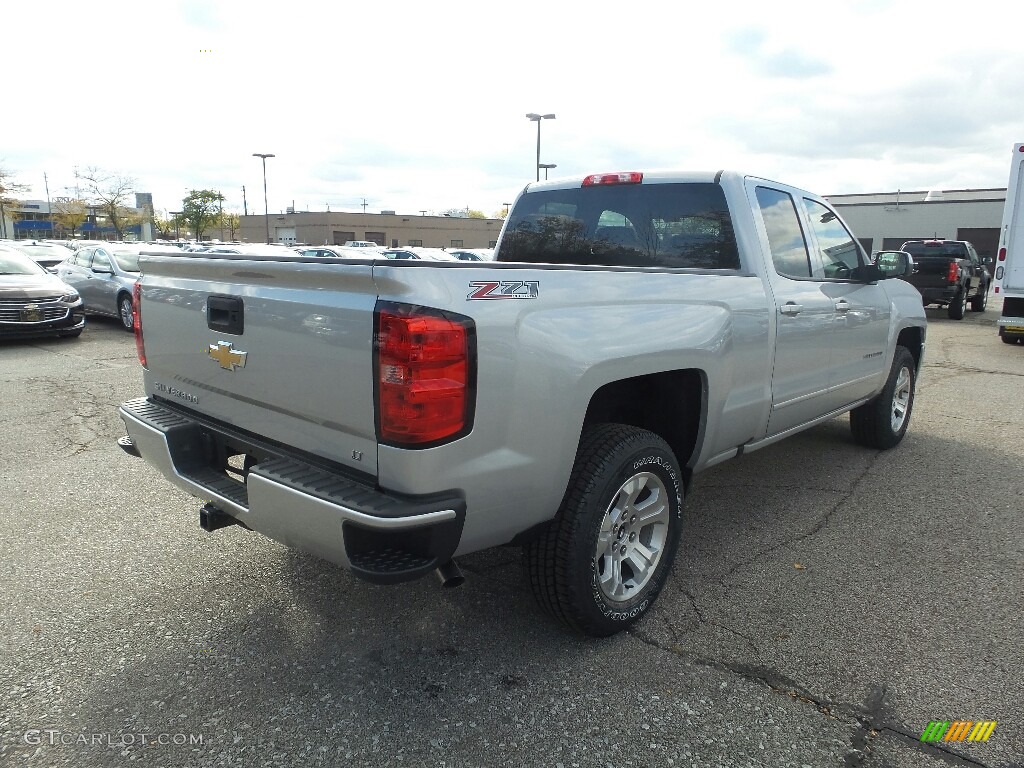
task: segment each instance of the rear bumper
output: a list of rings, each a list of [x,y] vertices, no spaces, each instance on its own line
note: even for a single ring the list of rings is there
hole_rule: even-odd
[[[308,551],[352,571],[357,576],[376,583],[395,583],[419,578],[450,560],[460,541],[466,510],[465,500],[456,492],[417,497],[384,492],[368,483],[306,460],[286,449],[256,442],[256,438],[142,397],[125,403],[118,409],[132,444],[120,447],[143,458],[178,487],[199,498],[212,503],[245,526],[289,546]],[[218,457],[244,452],[259,460],[246,473],[225,471]]]
[[[961,289],[959,285],[954,285],[956,284],[942,287],[936,287],[918,288],[922,295],[924,304],[948,304],[952,302]]]

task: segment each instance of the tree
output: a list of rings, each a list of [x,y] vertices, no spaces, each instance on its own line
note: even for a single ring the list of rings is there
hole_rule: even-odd
[[[17,214],[18,200],[12,196],[29,191],[29,186],[15,181],[13,173],[0,165],[0,236],[8,239],[7,224],[7,217],[10,216],[13,222]]]
[[[183,199],[182,206],[181,220],[195,233],[196,240],[202,240],[203,233],[211,226],[219,222],[224,198],[222,194],[214,190],[204,189],[206,190],[192,190],[188,196]]]
[[[491,215],[491,218],[496,219],[503,219],[507,218],[508,212],[508,207],[503,207]]]
[[[233,241],[236,239],[236,235],[240,230],[240,216],[236,213],[224,213],[223,216],[222,226],[229,231],[229,240]]]
[[[475,219],[485,219],[488,217],[481,211],[473,209],[467,211],[468,218]]]
[[[137,182],[134,178],[106,172],[94,167],[89,167],[78,177],[85,181],[90,196],[98,211],[103,214],[115,231],[117,239],[123,239],[123,233],[128,227],[131,214],[126,203],[130,194],[134,191]]]
[[[158,239],[170,239],[175,230],[176,223],[174,217],[158,214],[154,212],[153,220],[153,225]]]
[[[54,199],[50,217],[56,224],[59,229],[70,233],[73,238],[76,231],[86,219],[88,215],[88,210],[84,200],[66,197],[59,197]]]

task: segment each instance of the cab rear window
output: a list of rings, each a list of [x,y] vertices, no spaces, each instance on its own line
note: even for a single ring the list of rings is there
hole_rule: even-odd
[[[533,263],[711,269],[738,269],[740,265],[734,230],[723,190],[714,183],[686,183],[682,184],[638,184],[598,186],[534,192],[523,195],[512,211],[496,255],[497,261]]]
[[[969,258],[967,248],[963,242],[937,242],[922,241],[904,243],[901,249],[916,257],[924,257],[931,256],[940,257]]]

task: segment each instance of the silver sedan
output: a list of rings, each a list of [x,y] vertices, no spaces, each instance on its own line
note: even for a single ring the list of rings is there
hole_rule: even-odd
[[[125,329],[130,331],[134,329],[133,287],[139,276],[139,247],[112,243],[101,245],[89,245],[78,249],[73,256],[58,265],[57,272],[61,279],[76,289],[82,298],[85,313],[118,317]]]

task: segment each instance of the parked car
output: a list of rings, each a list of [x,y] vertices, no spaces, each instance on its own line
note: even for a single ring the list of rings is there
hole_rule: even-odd
[[[134,328],[134,313],[132,291],[140,272],[139,259],[142,246],[111,243],[103,245],[87,245],[78,249],[72,257],[59,265],[57,274],[81,295],[86,313],[120,318],[125,329],[131,332]]]
[[[457,261],[457,259],[443,249],[423,247],[415,246],[416,247],[384,249],[382,252],[383,257],[389,259],[414,260],[441,261]]]
[[[20,240],[14,242],[13,246],[24,252],[38,264],[51,272],[62,262],[74,254],[74,250],[66,246],[52,242],[44,242],[32,240]]]
[[[0,246],[0,338],[27,338],[51,336],[78,337],[86,325],[80,296],[72,287],[42,267],[20,250],[7,246]]]
[[[378,249],[374,249],[375,252],[368,252],[369,249],[356,247],[336,246],[328,246],[305,247],[298,250],[302,256],[316,257],[351,258],[358,259],[376,258]]]
[[[459,249],[448,249],[446,252],[457,259],[467,261],[493,261],[494,257],[493,253],[493,249],[468,249],[463,248]]]
[[[910,254],[915,262],[914,273],[903,278],[920,291],[924,305],[934,304],[946,307],[949,318],[962,321],[969,301],[972,311],[981,312],[986,308],[991,277],[986,264],[970,242],[939,239],[913,240],[903,243],[900,250]]]

